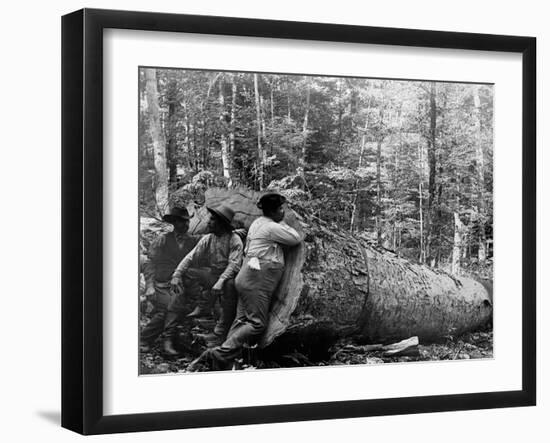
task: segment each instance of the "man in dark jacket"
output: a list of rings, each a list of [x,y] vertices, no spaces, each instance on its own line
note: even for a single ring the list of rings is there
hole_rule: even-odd
[[[166,322],[173,319],[168,318],[168,308],[174,298],[170,285],[172,274],[182,259],[195,247],[199,238],[188,234],[190,216],[187,209],[176,207],[163,217],[164,221],[173,225],[173,231],[161,235],[153,241],[148,252],[148,259],[144,265],[144,273],[146,281],[146,297],[153,302],[154,307],[153,316],[140,333],[141,347],[142,352],[148,352],[154,342],[165,329]],[[171,355],[175,353],[171,336],[167,336],[164,342],[164,351]]]

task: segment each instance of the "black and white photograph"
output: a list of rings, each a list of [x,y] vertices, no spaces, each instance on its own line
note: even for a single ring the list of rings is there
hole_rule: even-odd
[[[140,66],[138,70],[139,212],[139,293],[135,295],[139,308],[139,375],[153,375],[232,370],[257,370],[352,365],[418,364],[422,362],[493,359],[493,307],[499,301],[493,298],[493,208],[494,84],[429,80],[307,75],[303,73],[278,73],[204,70],[181,67]]]

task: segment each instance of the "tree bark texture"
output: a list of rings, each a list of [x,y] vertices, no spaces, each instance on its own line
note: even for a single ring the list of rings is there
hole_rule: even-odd
[[[476,163],[478,200],[480,219],[478,251],[478,258],[481,263],[485,262],[487,254],[486,251],[486,244],[485,225],[486,207],[484,193],[485,188],[484,171],[484,155],[482,143],[481,124],[481,106],[479,92],[479,85],[475,85],[473,89],[474,111],[475,149],[476,147]]]
[[[220,108],[219,118],[220,124],[220,139],[221,155],[223,175],[227,180],[229,186],[231,186],[232,182],[230,170],[230,159],[228,149],[228,142],[226,133],[228,116],[225,108],[224,85],[224,80],[222,76],[219,83],[219,91],[218,100]]]
[[[359,191],[359,177],[355,181],[355,190],[352,202],[352,211],[350,223],[350,230],[353,234],[354,228],[357,209],[357,203]],[[362,166],[366,143],[366,138],[368,127],[369,120],[367,115],[363,132],[361,139],[361,143],[360,154],[357,169],[358,171]]]
[[[264,186],[264,159],[265,155],[263,150],[261,138],[262,138],[261,127],[261,113],[259,93],[258,84],[258,74],[254,74],[254,81],[255,101],[256,107],[257,129],[257,143],[258,147],[257,166],[257,170],[259,186],[260,190],[262,190]]]
[[[329,335],[334,338],[352,336],[367,342],[387,342],[417,336],[422,340],[432,340],[451,334],[459,334],[482,326],[490,320],[492,315],[491,294],[482,284],[470,279],[458,278],[400,258],[393,253],[382,249],[361,236],[351,234],[345,229],[330,227],[301,209],[299,203],[290,203],[291,209],[286,210],[285,221],[300,232],[305,233],[305,240],[299,245],[285,251],[285,272],[272,300],[269,325],[260,343],[263,348],[290,335],[299,339],[312,331],[319,337]],[[261,214],[255,203],[261,194],[241,189],[208,189],[205,195],[205,205],[215,206],[224,203],[236,211],[234,226],[247,228]],[[204,206],[189,208],[196,213],[191,222],[190,233],[205,233],[208,213]]]
[[[308,126],[310,106],[310,97],[311,93],[310,88],[310,84],[309,80],[306,80],[306,104],[302,131],[303,139],[302,146],[302,150],[301,165],[304,170],[306,165],[307,159],[307,142]]]
[[[156,172],[154,190],[157,209],[162,216],[168,208],[168,175],[166,157],[166,144],[164,134],[161,127],[158,99],[158,93],[156,73],[156,69],[145,69],[147,103],[149,111],[149,128],[153,144],[155,172]]]
[[[377,143],[376,168],[376,201],[377,205],[376,214],[376,219],[377,241],[378,245],[382,245],[382,230],[381,221],[382,203],[381,199],[382,191],[381,175],[382,157],[382,139],[379,139]]]
[[[428,135],[428,164],[429,168],[428,189],[428,209],[426,215],[426,231],[426,239],[424,243],[426,259],[431,256],[431,247],[433,231],[433,227],[436,223],[435,209],[436,193],[436,165],[437,161],[436,152],[436,126],[437,120],[436,97],[436,83],[432,81],[430,85],[429,104],[429,113],[430,123]]]
[[[177,123],[178,101],[178,97],[177,82],[174,80],[170,80],[167,90],[168,114],[166,125],[166,131],[168,139],[167,146],[167,160],[169,172],[169,183],[174,185],[177,181],[177,167],[178,163],[177,152],[177,132],[176,127]]]
[[[236,109],[237,85],[235,81],[235,75],[231,75],[232,95],[231,107],[230,124],[230,136],[229,134],[230,142],[230,152],[233,152],[235,148],[235,134],[236,116],[235,118]]]

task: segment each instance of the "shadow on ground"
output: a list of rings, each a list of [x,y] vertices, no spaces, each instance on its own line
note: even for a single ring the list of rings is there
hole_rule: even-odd
[[[60,411],[37,411],[36,414],[40,417],[46,421],[51,423],[52,424],[59,426],[61,425],[61,415]]]

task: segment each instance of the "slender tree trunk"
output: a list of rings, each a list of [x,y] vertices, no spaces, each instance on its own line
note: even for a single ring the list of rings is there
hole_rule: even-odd
[[[419,169],[419,181],[418,185],[419,201],[419,218],[420,240],[420,249],[419,262],[423,264],[425,260],[424,237],[423,202],[423,161],[422,148],[421,143],[418,143]]]
[[[168,113],[168,117],[166,126],[166,130],[168,138],[167,149],[167,159],[169,171],[169,183],[173,185],[177,183],[177,168],[178,164],[177,159],[177,130],[176,126],[177,122],[178,101],[177,94],[177,83],[175,79],[170,79],[167,89]]]
[[[384,136],[380,133],[377,145],[376,168],[376,197],[377,205],[376,218],[377,240],[378,245],[382,245],[382,223],[381,219],[382,211],[382,202],[381,198],[382,194],[381,169],[382,165],[382,144]],[[380,107],[379,114],[379,120],[380,130],[383,131],[384,123],[384,109]]]
[[[274,81],[273,80],[270,84],[270,97],[271,117],[271,128],[275,127],[274,126],[274,89],[273,85]]]
[[[453,212],[454,222],[454,235],[452,255],[451,266],[451,273],[454,275],[460,275],[460,264],[461,252],[463,240],[463,225],[461,221],[457,212]]]
[[[166,141],[161,127],[157,84],[156,69],[145,69],[147,101],[149,110],[149,128],[153,144],[155,172],[156,172],[154,190],[157,210],[161,216],[168,210],[168,175],[166,159]]]
[[[352,210],[349,230],[353,233],[354,229],[355,221],[357,209],[357,202],[359,191],[358,192],[359,182],[359,178],[356,178],[355,183],[355,191],[352,202]],[[359,160],[357,169],[361,169],[362,165],[366,143],[366,136],[368,128],[369,118],[368,113],[365,120],[365,124],[361,140],[361,144]]]
[[[341,147],[342,145],[343,128],[342,127],[343,114],[342,97],[342,80],[338,78],[337,82],[338,100],[338,147]]]
[[[292,120],[291,117],[291,84],[289,79],[287,76],[287,82],[286,80],[287,88],[287,120],[289,125],[290,125]]]
[[[201,164],[202,157],[200,152],[199,151],[200,148],[197,148],[197,130],[196,128],[197,124],[196,119],[193,119],[192,129],[193,135],[193,143],[192,141],[193,146],[195,169],[195,173],[198,173],[199,170],[202,166],[202,162]]]
[[[262,146],[261,133],[261,113],[259,93],[258,86],[258,74],[254,73],[254,83],[255,99],[256,107],[257,129],[257,142],[258,152],[257,167],[256,167],[258,179],[259,186],[260,190],[264,190],[264,160],[265,154]]]
[[[393,218],[394,224],[393,250],[398,254],[398,247],[397,234],[400,229],[401,219],[400,194],[400,178],[401,166],[400,161],[403,149],[403,110],[400,106],[398,115],[399,127],[399,132],[398,143],[394,149],[394,167],[393,190],[394,194],[393,196],[394,214]]]
[[[202,168],[208,168],[210,160],[210,150],[209,131],[210,115],[211,117],[210,108],[210,98],[211,92],[216,83],[218,79],[222,74],[221,72],[212,75],[208,83],[208,87],[206,95],[201,105],[202,129]]]
[[[486,250],[485,220],[486,214],[486,206],[484,196],[485,185],[484,174],[484,157],[481,133],[481,109],[479,93],[479,85],[473,85],[474,114],[475,136],[476,157],[478,204],[480,219],[479,226],[478,258],[481,263],[484,263],[487,255]]]
[[[231,111],[230,132],[229,136],[230,140],[230,153],[233,153],[235,148],[235,140],[236,110],[237,86],[235,80],[235,75],[231,75],[232,85],[232,94]]]
[[[188,113],[187,106],[184,106],[184,115],[183,119],[184,129],[184,143],[186,154],[187,164],[189,169],[192,170],[195,168],[194,163],[194,155],[192,159],[191,139],[190,135],[190,131],[189,118]]]
[[[218,99],[220,107],[219,119],[220,121],[220,138],[221,154],[223,174],[224,178],[226,178],[228,186],[232,186],[232,180],[230,172],[230,158],[228,150],[228,144],[226,132],[227,124],[227,113],[225,109],[224,84],[224,80],[221,76],[219,83],[219,92]]]
[[[376,171],[376,181],[377,179],[376,190],[377,211],[376,218],[377,240],[378,245],[382,245],[382,234],[381,217],[382,207],[381,196],[382,192],[381,175],[382,156],[381,154],[382,140],[380,139],[377,144]]]
[[[310,108],[310,91],[311,85],[309,79],[306,79],[306,105],[303,124],[302,132],[303,136],[302,149],[302,157],[301,162],[302,169],[304,172],[306,166],[307,158],[307,144],[308,124]]]
[[[356,87],[353,83],[353,79],[349,81],[350,89],[350,100],[349,111],[350,109],[349,127],[350,133],[353,134],[355,130],[355,119],[352,117],[356,115],[357,109],[358,93]]]
[[[436,219],[434,215],[436,190],[436,105],[436,82],[430,83],[429,110],[430,123],[428,141],[428,162],[429,168],[428,191],[428,205],[426,225],[426,232],[425,251],[426,257],[429,257],[431,253],[431,245],[433,230]]]
[[[260,107],[261,125],[262,137],[265,142],[266,139],[266,121],[265,115],[266,115],[264,99],[261,95],[259,96],[260,102]]]

